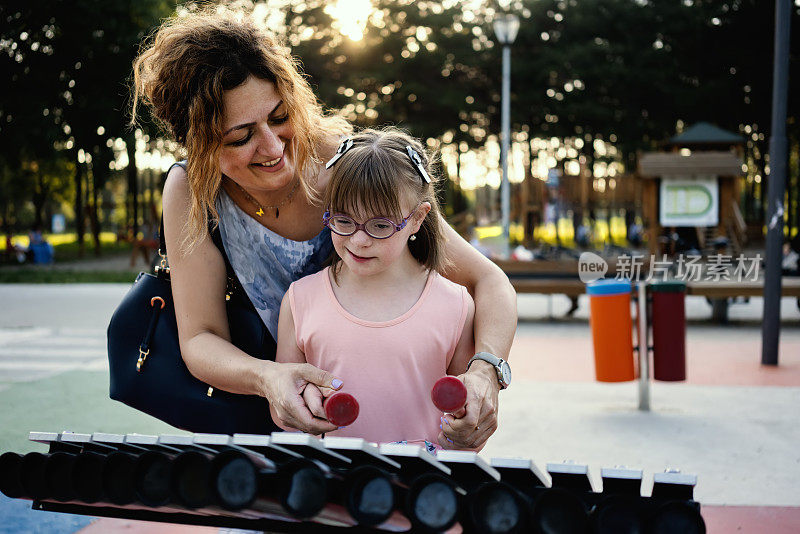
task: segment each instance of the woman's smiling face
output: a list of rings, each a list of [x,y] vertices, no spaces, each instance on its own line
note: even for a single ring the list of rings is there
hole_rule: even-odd
[[[295,165],[292,143],[294,133],[286,107],[274,83],[251,76],[242,84],[224,93],[223,136],[220,164],[221,172],[252,192],[267,192],[281,189],[293,180]]]

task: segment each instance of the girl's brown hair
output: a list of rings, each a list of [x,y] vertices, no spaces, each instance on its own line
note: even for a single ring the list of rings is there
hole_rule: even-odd
[[[211,8],[167,19],[143,46],[133,65],[133,103],[131,124],[135,123],[139,101],[150,107],[154,119],[185,147],[187,155],[187,172],[191,193],[191,206],[184,245],[190,250],[208,232],[209,212],[214,220],[218,218],[215,203],[222,180],[219,164],[223,134],[223,93],[244,83],[251,75],[274,83],[288,111],[289,119],[294,131],[293,146],[301,186],[308,198],[315,198],[311,186],[319,171],[321,161],[319,150],[351,129],[343,118],[325,113],[300,69],[299,63],[281,43],[236,13]]]
[[[398,223],[409,214],[403,212],[402,202],[416,206],[427,201],[432,208],[423,221],[416,239],[407,243],[413,257],[428,269],[440,271],[448,265],[445,256],[445,240],[440,221],[440,209],[435,190],[437,181],[430,156],[420,142],[402,131],[394,128],[385,128],[380,130],[367,129],[351,136],[353,144],[332,167],[332,175],[324,196],[324,206],[332,213],[344,213],[359,217],[385,216]],[[427,183],[415,167],[407,151],[409,145],[420,155],[424,167],[432,183]],[[332,259],[332,269],[335,277],[341,265],[341,259],[334,251]]]

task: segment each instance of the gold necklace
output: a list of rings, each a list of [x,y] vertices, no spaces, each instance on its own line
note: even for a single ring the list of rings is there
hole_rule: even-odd
[[[229,179],[232,184],[240,191],[244,194],[247,199],[257,208],[256,215],[260,218],[265,214],[265,210],[275,209],[275,218],[279,218],[279,208],[283,206],[291,200],[301,180],[296,179],[293,187],[284,199],[277,205],[264,206],[249,193],[240,185],[233,180]]]

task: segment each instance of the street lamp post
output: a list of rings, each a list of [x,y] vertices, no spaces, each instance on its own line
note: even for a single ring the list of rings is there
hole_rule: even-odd
[[[493,25],[496,37],[503,47],[502,76],[501,138],[501,163],[502,171],[501,194],[501,215],[505,257],[509,255],[509,240],[510,190],[508,171],[508,158],[510,142],[510,46],[516,38],[520,24],[519,18],[513,14],[503,14],[494,20]]]
[[[775,0],[775,21],[772,114],[769,157],[770,167],[768,189],[765,279],[764,280],[764,307],[762,329],[762,365],[778,365],[778,355],[780,332],[781,271],[782,246],[784,235],[783,227],[784,199],[787,170],[787,138],[786,134],[787,104],[789,87],[790,25],[792,9],[790,0]]]

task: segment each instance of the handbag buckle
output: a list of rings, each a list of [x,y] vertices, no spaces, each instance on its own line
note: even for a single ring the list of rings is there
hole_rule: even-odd
[[[143,351],[141,346],[139,349],[139,358],[138,358],[136,366],[137,372],[140,372],[146,358],[149,354],[150,350]]]

